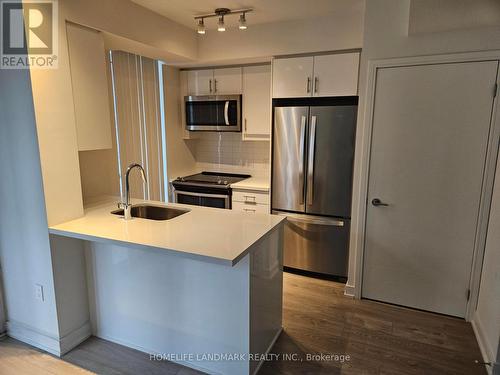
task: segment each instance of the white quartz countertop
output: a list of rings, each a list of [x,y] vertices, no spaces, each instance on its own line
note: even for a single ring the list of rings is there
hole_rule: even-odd
[[[270,190],[270,183],[268,178],[256,177],[251,177],[236,183],[230,185],[234,189],[253,190],[267,192]]]
[[[115,202],[95,203],[85,209],[83,217],[50,227],[48,231],[52,234],[99,242],[114,243],[124,246],[164,250],[181,256],[233,266],[248,253],[251,246],[281,223],[285,219],[281,216],[265,214],[250,214],[228,210],[177,204],[167,204],[160,202],[148,202],[133,200],[133,204],[144,203],[166,207],[189,209],[189,212],[169,220],[159,221],[136,218],[126,221],[120,216],[111,214],[117,207]]]

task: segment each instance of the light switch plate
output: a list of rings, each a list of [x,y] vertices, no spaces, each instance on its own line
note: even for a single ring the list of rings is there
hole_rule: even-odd
[[[43,286],[39,284],[35,284],[35,297],[38,301],[43,302],[44,302]]]

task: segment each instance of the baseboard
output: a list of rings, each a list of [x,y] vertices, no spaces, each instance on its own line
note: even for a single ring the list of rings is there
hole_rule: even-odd
[[[80,327],[74,330],[68,334],[64,336],[59,340],[60,344],[60,354],[61,356],[65,354],[80,344],[91,336],[91,328],[90,321],[87,321]]]
[[[87,321],[85,324],[61,338],[51,334],[47,333],[25,324],[10,320],[12,321],[7,322],[7,334],[8,336],[23,342],[47,352],[56,356],[60,357],[84,341],[91,336],[91,331],[90,322]]]
[[[346,283],[344,290],[344,295],[351,297],[355,297],[356,293],[356,289],[355,286],[347,284]]]
[[[281,327],[276,334],[272,340],[265,353],[263,353],[267,355],[269,353],[279,337],[283,331],[283,327]],[[257,366],[252,375],[256,375],[265,361],[262,359]]]
[[[496,359],[492,349],[489,344],[486,338],[484,329],[480,319],[477,313],[476,313],[473,318],[471,322],[472,327],[478,343],[482,357],[484,362],[494,363]],[[492,366],[485,365],[488,374],[492,375]]]
[[[49,333],[37,329],[26,324],[10,320],[7,323],[7,334],[8,336],[50,353],[57,356],[60,356],[60,345],[58,337]]]

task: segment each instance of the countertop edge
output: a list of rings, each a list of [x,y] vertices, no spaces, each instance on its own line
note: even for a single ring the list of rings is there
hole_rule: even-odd
[[[154,250],[166,252],[169,254],[186,258],[228,266],[234,266],[245,256],[249,253],[249,248],[247,249],[239,256],[232,260],[200,255],[185,251],[170,249],[162,247],[140,244],[141,243],[130,242],[103,237],[96,236],[74,232],[57,229],[49,227],[49,234],[95,242],[120,245],[126,247],[140,248],[146,250]]]

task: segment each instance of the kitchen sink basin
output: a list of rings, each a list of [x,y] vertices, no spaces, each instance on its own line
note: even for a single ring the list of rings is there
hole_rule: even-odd
[[[141,204],[139,205],[133,205],[131,208],[131,216],[134,217],[153,220],[169,220],[186,213],[190,211],[189,210],[165,207]],[[120,209],[118,210],[110,212],[115,215],[124,215],[124,209]]]

